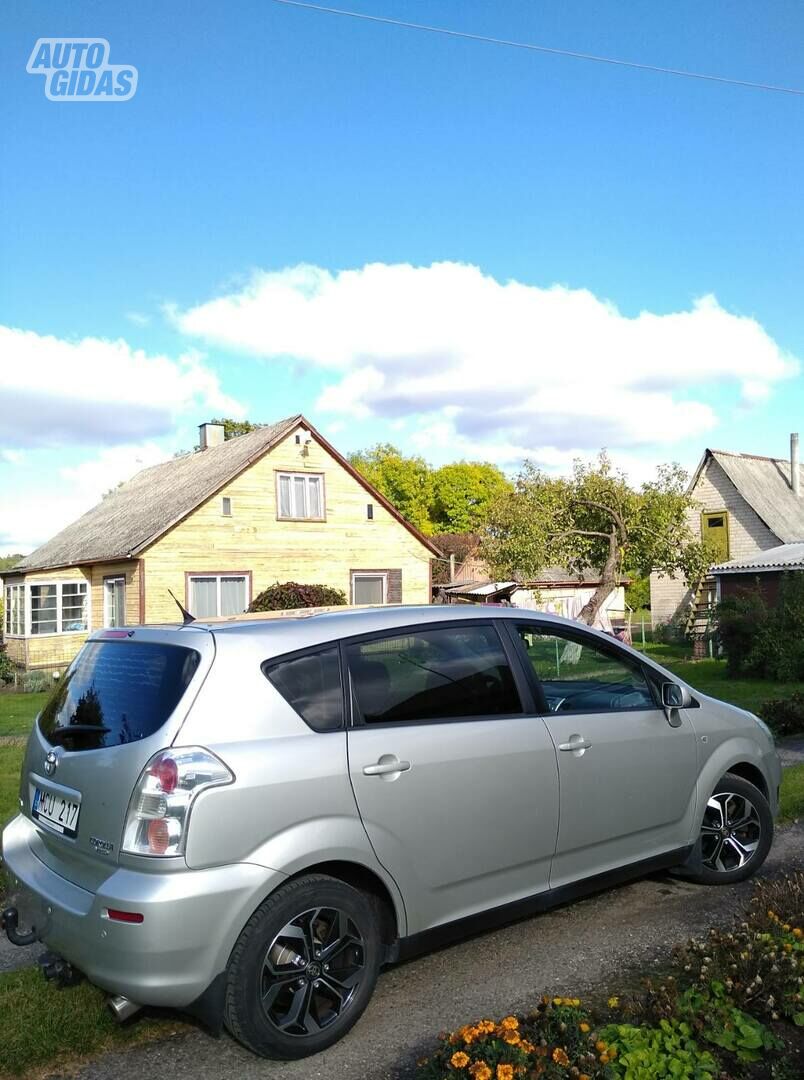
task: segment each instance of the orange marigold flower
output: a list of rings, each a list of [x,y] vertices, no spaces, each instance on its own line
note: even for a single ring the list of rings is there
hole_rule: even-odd
[[[514,1070],[512,1064],[498,1064],[496,1072],[496,1080],[513,1080],[514,1074]]]
[[[552,1057],[553,1061],[560,1066],[565,1067],[569,1066],[569,1059],[564,1049],[560,1047],[556,1047],[553,1052]]]
[[[590,1030],[590,1025],[584,1021],[579,1024],[579,1028],[582,1033],[588,1033]]]
[[[607,1049],[607,1045],[604,1041],[600,1040],[595,1044],[595,1049],[601,1053],[605,1052]]]
[[[491,1068],[487,1065],[485,1061],[479,1061],[470,1066],[468,1071],[474,1080],[492,1080],[493,1075]]]
[[[506,1029],[502,1035],[503,1040],[510,1045],[518,1045],[522,1041],[518,1031],[510,1029]]]
[[[504,1029],[516,1029],[520,1025],[518,1020],[514,1015],[510,1015],[501,1020],[500,1026]]]
[[[531,1054],[535,1052],[536,1049],[533,1043],[532,1043],[527,1040],[521,1040],[520,1045],[521,1049],[527,1054]]]
[[[799,928],[794,928],[792,931],[794,937],[798,938],[799,940],[802,936],[803,931]]]
[[[562,1004],[562,998],[558,997],[554,997],[552,1000],[553,1005],[558,1006]]]
[[[458,1051],[451,1056],[450,1063],[454,1069],[463,1069],[469,1064],[470,1060],[469,1056],[464,1051]]]
[[[591,1077],[587,1074],[583,1073],[579,1075],[578,1080],[591,1080]]]

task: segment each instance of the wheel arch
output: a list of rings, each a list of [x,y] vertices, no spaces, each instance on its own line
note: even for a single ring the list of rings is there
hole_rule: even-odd
[[[747,781],[757,788],[762,794],[766,800],[769,800],[769,792],[767,780],[761,770],[753,763],[746,761],[741,761],[730,765],[726,771],[720,779],[722,781],[726,775],[731,774],[735,775]]]

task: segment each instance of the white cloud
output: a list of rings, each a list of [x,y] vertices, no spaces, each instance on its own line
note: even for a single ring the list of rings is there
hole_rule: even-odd
[[[0,398],[4,403],[0,442],[11,448],[73,445],[112,446],[157,437],[172,431],[180,414],[210,412],[242,417],[242,406],[222,392],[218,377],[204,364],[202,355],[192,349],[176,359],[135,349],[122,339],[111,341],[89,337],[74,342],[0,325],[0,354],[5,359],[0,368]]]
[[[151,316],[137,311],[129,311],[124,314],[127,320],[136,325],[141,327],[148,326],[151,321]]]
[[[142,469],[158,463],[166,458],[166,452],[153,442],[143,444],[107,447],[96,456],[78,464],[40,471],[34,484],[24,481],[16,484],[0,528],[0,553],[22,552],[28,553],[76,519],[98,502],[104,494]],[[14,473],[8,472],[6,491],[14,481]]]
[[[437,423],[448,417],[452,432],[487,457],[489,446],[554,448],[560,454],[606,446],[624,448],[673,443],[705,433],[717,420],[704,389],[733,387],[745,402],[762,402],[777,382],[796,373],[797,362],[780,348],[755,319],[727,312],[712,295],[697,299],[688,310],[661,315],[646,311],[631,319],[585,289],[541,288],[512,281],[501,283],[472,266],[446,262],[428,266],[370,264],[360,269],[335,272],[303,265],[277,272],[256,272],[244,289],[183,311],[172,307],[167,313],[181,332],[209,343],[272,360],[299,358],[333,374],[316,405],[320,411],[358,419],[374,416],[393,421],[410,415]]]

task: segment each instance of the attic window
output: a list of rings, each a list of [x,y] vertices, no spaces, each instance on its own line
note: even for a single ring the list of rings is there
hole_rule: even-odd
[[[374,508],[372,503],[368,503],[366,508],[367,520],[374,520]]]
[[[232,501],[230,497],[222,497],[222,515],[228,517],[232,515]]]

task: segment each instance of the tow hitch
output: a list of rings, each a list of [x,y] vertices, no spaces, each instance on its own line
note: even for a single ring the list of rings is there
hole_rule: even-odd
[[[17,946],[27,946],[35,943],[38,939],[35,927],[32,926],[29,931],[21,933],[18,929],[18,913],[17,908],[11,907],[4,910],[0,916],[0,930],[5,931],[7,937],[11,943]]]

